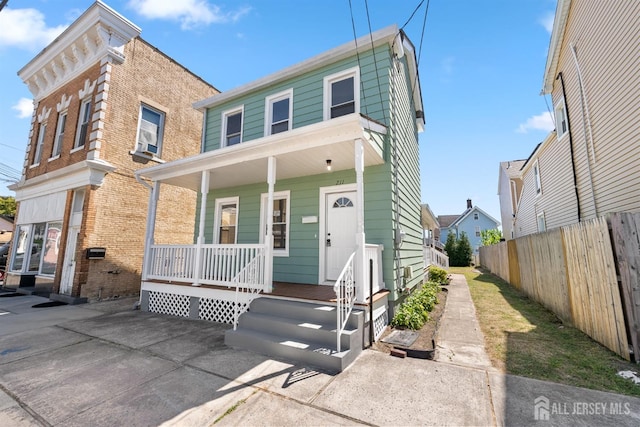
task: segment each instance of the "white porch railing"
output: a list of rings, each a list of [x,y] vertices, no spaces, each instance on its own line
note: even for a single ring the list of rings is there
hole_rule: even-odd
[[[206,284],[219,285],[231,287],[240,284],[263,290],[266,284],[265,269],[265,261],[266,246],[262,244],[245,244],[229,245],[208,244],[200,246],[200,262],[197,264],[198,249],[197,245],[150,245],[146,278],[151,279],[171,281],[187,281],[196,284]],[[199,271],[195,271],[198,264],[200,266]]]
[[[337,314],[337,326],[336,330],[337,338],[337,352],[341,352],[341,336],[344,331],[356,299],[354,271],[355,273],[354,258],[357,252],[352,253],[345,265],[334,286],[334,290],[337,298],[336,310]]]
[[[424,262],[426,268],[430,265],[435,265],[442,268],[449,268],[449,257],[443,253],[437,250],[430,246],[423,246]]]

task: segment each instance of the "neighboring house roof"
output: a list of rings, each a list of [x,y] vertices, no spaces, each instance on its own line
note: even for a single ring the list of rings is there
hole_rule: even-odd
[[[556,71],[560,55],[560,50],[564,36],[566,24],[568,18],[571,0],[558,0],[549,48],[543,81],[542,94],[548,94],[552,91],[554,79],[556,78]]]
[[[438,217],[438,221],[440,225],[440,228],[446,228],[448,227],[459,218],[460,215],[441,215],[439,216]]]
[[[423,204],[421,209],[422,215],[422,225],[423,229],[434,229],[439,228],[438,218],[435,215],[430,208],[428,204]]]
[[[477,212],[482,214],[496,224],[496,227],[500,225],[501,223],[490,215],[478,207],[477,206],[473,206],[473,207],[465,210],[450,226],[456,226],[459,224],[473,212]]]
[[[500,163],[501,168],[505,170],[509,178],[518,178],[521,176],[520,172],[527,160],[525,159],[521,160],[505,161]]]

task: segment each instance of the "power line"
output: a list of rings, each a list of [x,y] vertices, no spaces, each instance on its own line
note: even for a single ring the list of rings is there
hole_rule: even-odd
[[[357,42],[357,38],[354,18],[352,4],[351,0],[349,0],[349,6],[352,25],[353,34],[356,52],[356,57],[358,65],[358,69],[361,70],[361,66],[360,59]],[[359,88],[362,93],[365,109],[365,115],[369,116],[368,115],[368,106],[366,100],[366,95],[363,84],[362,78],[360,78],[360,88]]]
[[[411,21],[415,14],[417,12],[424,2],[424,0],[421,0],[419,4],[416,7],[409,18],[401,28],[400,28],[401,30],[405,28],[409,23]]]
[[[426,22],[428,14],[430,2],[430,0],[427,0],[427,4],[425,10],[424,18],[423,19],[423,23],[420,41],[419,48],[419,50],[416,67],[420,64],[420,60],[422,51],[422,48],[425,31],[426,26]]]
[[[388,125],[386,116],[386,112],[384,107],[382,94],[381,91],[381,86],[379,74],[378,70],[378,66],[372,34],[372,31],[370,18],[368,5],[368,1],[365,0],[365,4],[369,33],[370,40],[372,52],[373,54],[374,66],[376,77],[377,82],[379,99],[381,108],[382,116],[383,114],[384,123]]]

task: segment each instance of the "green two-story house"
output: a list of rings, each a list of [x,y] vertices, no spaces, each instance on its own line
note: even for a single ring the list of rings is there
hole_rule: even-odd
[[[372,314],[375,339],[385,327],[397,304],[423,281],[423,266],[418,135],[425,125],[414,46],[401,30],[391,26],[245,85],[197,102],[194,107],[204,112],[202,154],[150,167],[138,173],[139,181],[151,189],[141,299],[142,308],[151,311],[231,323],[236,330],[227,334],[227,343],[268,353],[277,352],[267,341],[286,342],[297,351],[307,350],[352,358],[369,338],[361,332],[369,327]],[[194,229],[194,244],[187,246],[153,240],[157,201],[174,185],[198,192],[199,202]],[[315,325],[307,328],[326,337],[312,337],[306,332],[293,331],[290,323],[306,323]],[[322,361],[303,357],[299,359],[322,366]],[[313,317],[321,310],[324,317]]]

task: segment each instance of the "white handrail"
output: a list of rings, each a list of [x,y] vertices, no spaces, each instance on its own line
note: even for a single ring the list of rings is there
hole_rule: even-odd
[[[337,314],[337,326],[336,330],[337,338],[337,352],[341,352],[341,337],[353,308],[356,298],[353,261],[357,251],[355,251],[348,259],[334,286],[334,290],[337,298],[336,310]]]

